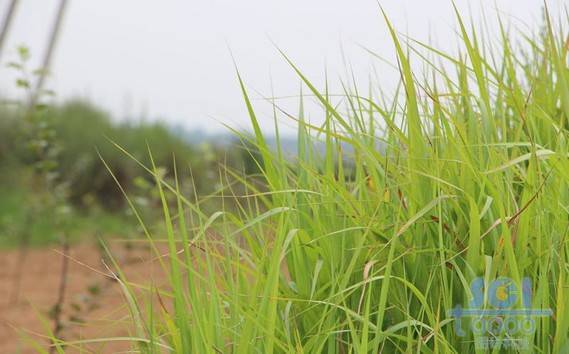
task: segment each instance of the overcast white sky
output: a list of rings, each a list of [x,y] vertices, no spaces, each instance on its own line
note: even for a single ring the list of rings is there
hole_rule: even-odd
[[[56,90],[59,101],[76,96],[85,97],[109,111],[116,119],[133,118],[160,119],[192,129],[201,128],[210,131],[224,129],[219,121],[238,127],[248,127],[247,118],[238,87],[229,48],[233,53],[243,77],[255,97],[271,95],[271,80],[277,96],[296,95],[299,91],[299,81],[272,44],[271,40],[284,50],[315,83],[322,86],[325,67],[331,81],[346,75],[341,48],[365,91],[372,66],[376,65],[381,83],[388,88],[396,76],[388,67],[380,64],[360,47],[365,46],[391,59],[393,50],[376,0],[87,0],[70,0],[68,9],[47,87]],[[431,36],[441,48],[456,48],[455,21],[450,0],[379,0],[397,29],[417,39],[426,40]],[[41,57],[58,0],[21,0],[16,19],[2,57],[2,64],[14,58],[16,45],[21,44],[29,46],[35,59]],[[483,8],[491,23],[495,19],[497,6],[514,25],[528,24],[534,27],[539,21],[543,0],[454,0],[459,8],[479,20]],[[11,94],[13,85],[9,69],[2,67],[0,71],[0,91]],[[558,15],[566,0],[547,0],[552,13]],[[261,116],[266,125],[270,125],[269,109],[261,108]],[[5,10],[8,0],[0,0],[0,12]]]

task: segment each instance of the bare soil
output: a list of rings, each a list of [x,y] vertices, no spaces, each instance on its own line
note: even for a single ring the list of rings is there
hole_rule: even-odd
[[[62,308],[62,327],[61,336],[68,341],[78,341],[86,339],[117,338],[66,347],[65,352],[102,353],[115,353],[132,349],[132,344],[118,339],[132,334],[129,318],[129,314],[119,283],[108,276],[109,272],[105,264],[112,268],[109,261],[104,262],[105,255],[97,246],[85,244],[70,247],[69,254],[69,268],[64,302]],[[23,267],[18,267],[20,254],[18,250],[0,251],[0,353],[6,354],[19,353],[36,353],[33,342],[45,349],[49,348],[49,341],[44,336],[54,327],[53,310],[58,298],[63,258],[60,248],[30,249]],[[160,285],[165,282],[165,275],[155,257],[144,243],[138,243],[131,247],[127,247],[125,242],[117,242],[111,244],[112,253],[129,282],[147,286]],[[21,268],[21,282],[18,287],[15,280],[18,268]],[[20,289],[16,300],[15,288]]]

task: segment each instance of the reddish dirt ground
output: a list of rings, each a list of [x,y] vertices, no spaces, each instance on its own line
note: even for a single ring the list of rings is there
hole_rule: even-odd
[[[29,249],[23,268],[18,299],[14,299],[15,279],[14,275],[18,265],[19,254],[18,250],[0,251],[0,353],[4,354],[37,352],[25,337],[30,338],[44,348],[48,348],[48,341],[41,337],[54,327],[54,320],[49,316],[58,298],[63,258],[58,248]],[[83,244],[71,247],[69,251],[69,268],[64,303],[62,309],[62,326],[61,336],[67,341],[128,336],[130,332],[128,311],[118,282],[102,274],[109,272],[103,263],[103,254],[97,246]],[[128,280],[141,285],[161,285],[166,278],[160,268],[157,262],[145,246],[125,247],[125,242],[114,242],[111,247],[114,258],[118,261]],[[102,353],[115,353],[132,349],[131,342],[107,341],[65,347],[65,352]]]

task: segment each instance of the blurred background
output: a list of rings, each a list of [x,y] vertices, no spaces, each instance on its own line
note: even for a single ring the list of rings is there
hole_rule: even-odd
[[[173,177],[173,155],[185,169],[184,176],[193,175],[187,191],[194,197],[208,195],[219,189],[221,163],[244,173],[256,170],[255,155],[227,127],[242,132],[249,132],[248,118],[236,78],[236,68],[240,72],[254,102],[261,125],[269,137],[274,135],[276,120],[285,150],[294,151],[295,142],[294,117],[298,111],[300,81],[279,50],[286,54],[318,87],[328,86],[332,94],[341,94],[345,83],[376,92],[391,92],[399,79],[382,9],[402,34],[451,52],[456,51],[457,36],[453,5],[448,0],[416,1],[309,1],[193,1],[171,0],[159,3],[148,0],[3,0],[0,4],[1,23],[0,54],[0,169],[0,245],[46,244],[62,238],[53,222],[56,210],[74,214],[64,218],[76,237],[85,234],[137,234],[136,224],[119,185],[151,216],[155,209],[149,199],[153,180],[136,162],[149,166],[148,146],[164,176]],[[456,7],[491,33],[497,33],[498,17],[513,31],[541,24],[544,2],[537,0],[483,0],[479,2],[456,0]],[[322,115],[317,103],[308,96],[304,103],[307,120],[317,124]],[[562,0],[551,0],[546,3],[553,18],[564,16]],[[272,101],[278,106],[275,119]],[[124,152],[112,143],[118,141]]]
[[[147,0],[3,0],[0,4],[1,19],[0,58],[0,194],[0,245],[45,244],[61,238],[53,213],[72,213],[74,217],[62,217],[74,236],[89,234],[137,234],[136,224],[122,192],[129,194],[150,220],[155,209],[151,199],[152,179],[139,165],[150,165],[149,147],[157,165],[168,179],[173,177],[174,156],[194,183],[188,183],[188,193],[194,197],[208,195],[220,189],[220,165],[226,165],[243,173],[256,172],[255,154],[228,127],[244,133],[249,131],[248,119],[236,78],[236,68],[240,73],[253,99],[261,125],[269,137],[274,135],[276,121],[286,150],[295,150],[294,117],[298,111],[300,81],[279,50],[286,54],[318,87],[328,86],[332,94],[341,94],[345,83],[376,92],[390,92],[400,80],[381,9],[402,34],[451,52],[456,51],[457,36],[453,5],[448,0],[416,1],[299,1],[193,1],[171,0],[159,3]],[[479,2],[456,0],[458,11],[471,14],[471,20],[496,34],[499,16],[512,32],[541,24],[544,2],[537,0],[483,0]],[[322,116],[320,107],[308,96],[304,105],[307,119],[316,124]],[[553,18],[564,17],[562,0],[549,0],[547,5]],[[275,121],[272,102],[278,105]]]

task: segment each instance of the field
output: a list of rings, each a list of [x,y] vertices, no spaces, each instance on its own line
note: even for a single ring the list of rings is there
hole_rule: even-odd
[[[31,250],[28,256],[33,262],[27,262],[20,270],[23,274],[16,294],[14,272],[18,264],[19,253],[14,250],[1,252],[0,297],[3,301],[0,305],[0,353],[33,353],[37,352],[30,337],[34,337],[40,346],[45,348],[50,344],[48,339],[40,339],[50,326],[54,303],[58,303],[61,270],[63,261],[61,255],[56,248],[47,247]],[[129,314],[124,305],[119,285],[104,275],[105,269],[100,260],[104,258],[96,245],[82,244],[71,248],[66,254],[72,259],[67,276],[67,283],[62,315],[63,335],[69,340],[75,340],[124,336],[128,336],[129,326],[124,319]],[[147,248],[136,247],[127,249],[121,242],[113,244],[114,252],[126,274],[141,283],[151,284],[148,277],[151,273],[157,283],[166,282],[166,277],[153,262]],[[130,343],[123,341],[99,341],[82,345],[85,351],[104,352],[116,352],[128,350]]]
[[[385,15],[402,79],[392,95],[346,82],[340,96],[314,84],[284,51],[281,55],[304,85],[298,97],[298,112],[285,114],[297,125],[295,156],[283,152],[279,131],[262,131],[254,102],[237,66],[237,80],[250,120],[252,135],[235,130],[235,148],[212,147],[213,157],[208,159],[159,127],[109,127],[117,136],[106,140],[101,158],[88,163],[92,171],[105,171],[105,182],[96,184],[91,172],[76,178],[72,173],[75,162],[63,152],[39,154],[34,163],[42,163],[30,176],[49,192],[73,177],[65,193],[44,193],[56,211],[63,204],[72,209],[48,218],[59,219],[54,230],[110,233],[129,229],[119,240],[102,237],[100,247],[85,245],[85,240],[64,237],[56,248],[71,254],[69,272],[41,272],[64,259],[59,252],[29,249],[28,263],[22,270],[22,296],[31,300],[2,311],[3,318],[21,328],[22,343],[32,344],[37,352],[112,352],[121,349],[144,353],[551,353],[569,353],[569,135],[569,38],[565,27],[545,15],[542,26],[529,33],[516,33],[523,43],[511,43],[512,33],[500,22],[499,32],[490,34],[469,24],[456,12],[460,54],[447,53],[399,34]],[[322,125],[307,119],[303,106],[308,99],[321,106]],[[66,135],[56,118],[84,108],[73,105],[51,111],[54,130]],[[57,305],[58,280],[67,279],[66,299],[50,319],[49,306]],[[170,146],[140,144],[139,134],[174,141]],[[96,299],[92,313],[73,302],[85,294]],[[13,266],[18,251],[9,251],[1,260]],[[107,219],[104,230],[81,219]],[[8,294],[8,273],[2,273],[2,293]],[[55,179],[43,178],[56,170],[68,171]],[[36,304],[38,321],[28,309]],[[28,121],[32,123],[44,113],[34,113]],[[13,336],[5,325],[0,336]],[[274,121],[282,118],[276,105]]]

